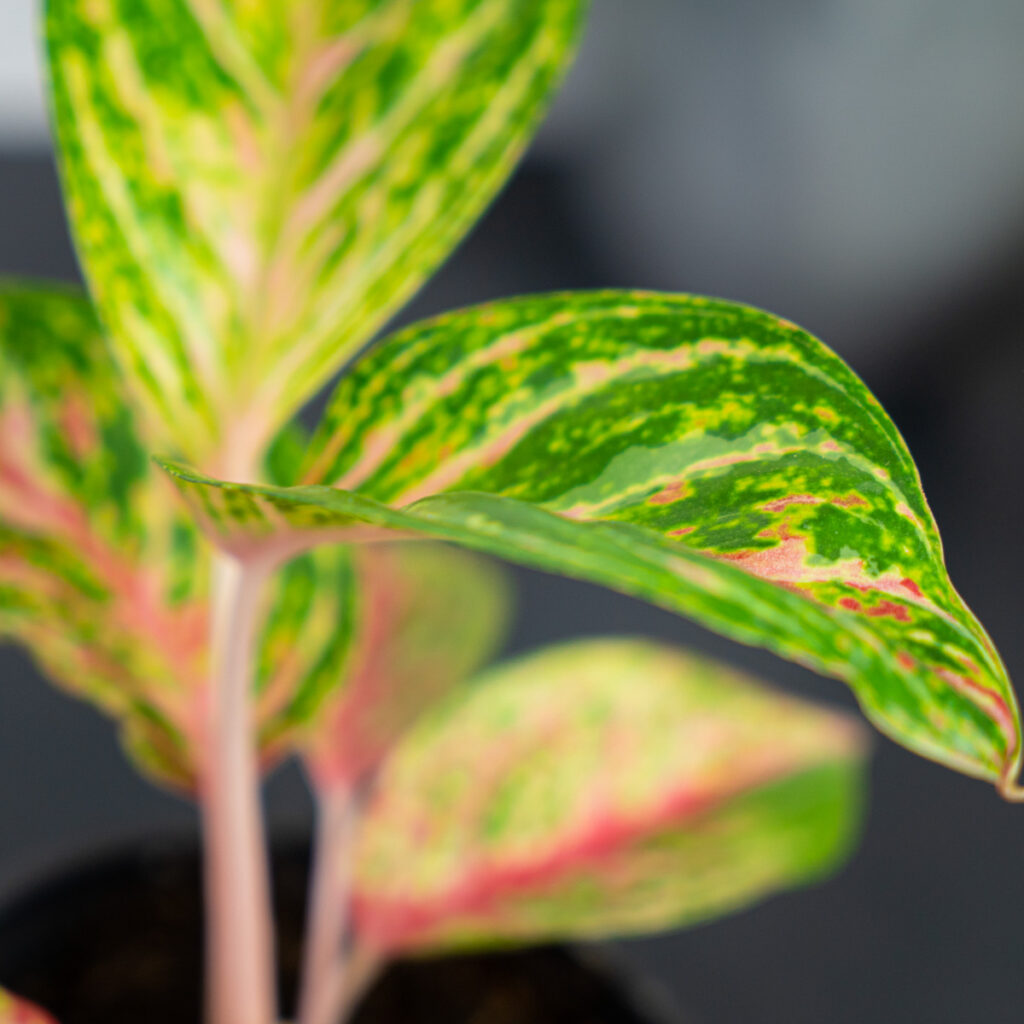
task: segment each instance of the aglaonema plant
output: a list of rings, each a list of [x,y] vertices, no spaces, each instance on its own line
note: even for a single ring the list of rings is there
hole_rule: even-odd
[[[204,588],[208,552],[176,507],[167,481],[144,457],[126,405],[112,391],[103,338],[84,299],[69,291],[21,284],[0,288],[3,424],[0,446],[0,592],[4,631],[28,644],[53,679],[102,704],[120,719],[128,751],[149,774],[200,799],[206,824],[211,1022],[273,1020],[271,932],[261,825],[251,798],[260,772],[291,752],[301,753],[314,786],[319,810],[299,1021],[326,1024],[342,1020],[367,982],[392,957],[485,945],[625,933],[702,920],[824,873],[844,856],[857,829],[864,742],[851,720],[767,692],[719,667],[642,640],[604,640],[561,645],[468,680],[498,647],[511,601],[498,568],[471,554],[432,543],[325,546],[288,564],[259,592],[249,579],[238,599],[256,600],[251,641],[223,639]],[[210,651],[219,638],[229,657],[250,662],[250,675],[210,678]],[[49,1019],[10,998],[0,1008],[2,1024]],[[268,472],[293,449],[290,433],[270,453]]]
[[[46,30],[59,164],[88,293],[17,281],[0,290],[0,626],[32,649],[51,677],[117,716],[129,753],[149,775],[198,799],[204,826],[210,1024],[270,1024],[277,1019],[268,875],[259,796],[262,772],[293,753],[304,758],[319,806],[300,1024],[338,1024],[379,966],[398,954],[641,931],[699,920],[819,875],[843,856],[855,828],[864,741],[848,719],[765,692],[717,666],[640,640],[567,644],[479,674],[500,643],[509,599],[500,571],[481,554],[609,585],[847,682],[873,724],[914,751],[1017,795],[1021,723],[998,652],[952,586],[915,467],[894,425],[857,377],[821,343],[789,322],[734,303],[682,295],[605,291],[516,298],[442,316],[366,344],[450,251],[507,176],[568,60],[584,13],[578,0],[229,0],[48,0]],[[342,367],[346,368],[312,437],[293,423],[296,412]],[[0,1021],[34,1019],[23,1005],[0,995]]]

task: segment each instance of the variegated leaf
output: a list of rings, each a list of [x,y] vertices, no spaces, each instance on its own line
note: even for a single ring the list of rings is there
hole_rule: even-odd
[[[48,0],[47,29],[55,121],[72,224],[84,266],[119,358],[171,445],[204,464],[252,468],[263,441],[399,306],[448,253],[509,173],[569,55],[580,19],[581,0],[230,0]]]
[[[54,287],[0,283],[0,633],[24,641],[53,680],[100,704],[124,723],[126,744],[150,771],[179,781],[187,775],[195,740],[197,687],[206,677],[206,578],[198,547],[204,544],[189,521],[176,510],[165,482],[153,470],[122,398],[91,308],[79,293]]]
[[[287,567],[288,584],[278,588],[279,604],[264,635],[260,659],[266,678],[260,694],[265,750],[301,748],[318,789],[354,785],[381,762],[396,740],[419,715],[488,660],[502,639],[510,602],[504,577],[497,567],[467,552],[422,544],[388,544],[351,551],[343,547],[324,547]]]
[[[208,546],[175,502],[172,489],[146,456],[89,304],[73,290],[10,282],[0,285],[0,635],[26,643],[54,681],[99,704],[122,723],[125,742],[135,759],[152,775],[189,789],[203,759],[204,715],[208,676]],[[327,548],[295,560],[272,578],[265,597],[255,686],[263,759],[269,765],[298,742],[320,748],[329,728],[366,727],[361,756],[368,757],[449,682],[442,673],[466,674],[499,636],[504,600],[497,572],[466,553],[444,552],[445,572],[440,572],[440,553],[427,545],[353,553]],[[371,665],[367,647],[389,601],[391,638],[378,666]],[[447,636],[425,636],[402,616],[413,607],[423,607],[426,619]],[[299,442],[287,433],[272,452],[278,474]],[[393,702],[386,713],[368,699],[379,684]],[[408,663],[415,656],[425,660],[417,674]],[[375,680],[363,677],[377,666],[383,675]],[[444,604],[429,608],[433,596]]]
[[[275,550],[282,554],[325,540],[374,540],[391,530],[448,540],[541,568],[597,581],[681,612],[733,638],[765,647],[850,683],[871,721],[908,748],[1015,793],[1021,733],[1016,701],[998,653],[947,577],[937,531],[909,454],[896,429],[860,380],[821,343],[787,321],[735,304],[686,296],[610,292],[544,296],[507,301],[452,314],[401,331],[363,357],[341,383],[307,457],[306,487],[283,489],[230,485],[169,465],[207,532],[238,554]]]
[[[19,999],[0,988],[0,1024],[56,1024],[55,1019],[43,1010],[24,1000]]]
[[[692,923],[736,909],[781,889],[804,883],[833,868],[850,847],[859,816],[864,736],[853,720],[765,690],[720,666],[649,642],[601,639],[551,648],[493,671],[428,715],[407,735],[383,771],[358,843],[354,895],[357,939],[377,952],[434,951],[460,946],[626,934]]]

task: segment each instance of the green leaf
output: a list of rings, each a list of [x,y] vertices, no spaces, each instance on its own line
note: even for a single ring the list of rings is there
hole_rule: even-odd
[[[327,547],[290,564],[285,571],[287,582],[278,588],[278,605],[263,638],[261,661],[267,681],[261,688],[265,749],[302,749],[317,788],[352,787],[381,762],[397,739],[420,714],[486,662],[503,638],[511,600],[505,579],[497,566],[466,552],[425,544],[386,544],[350,551],[343,547]],[[293,683],[289,665],[305,666],[299,686]]]
[[[456,244],[509,173],[569,57],[581,17],[581,0],[268,0],[258,4],[219,0],[48,0],[47,29],[53,104],[62,171],[77,248],[119,359],[171,446],[205,465],[228,456],[251,468],[263,443],[401,305]]]
[[[471,309],[410,327],[379,344],[342,379],[308,456],[305,488],[227,485],[168,463],[203,526],[219,543],[241,554],[289,552],[321,541],[378,539],[382,529],[443,539],[554,572],[590,579],[681,612],[728,636],[766,648],[849,683],[870,719],[889,736],[928,757],[997,784],[1010,796],[1021,755],[1017,704],[998,653],[949,581],[937,532],[909,454],[891,421],[858,378],[821,343],[787,321],[735,304],[686,296],[610,292],[530,297]]]
[[[460,946],[639,933],[699,921],[742,907],[773,892],[815,879],[834,867],[852,845],[861,806],[863,735],[853,720],[770,692],[720,666],[658,645],[634,640],[599,640],[557,646],[498,668],[420,720],[387,763],[369,807],[358,848],[354,898],[357,938],[378,952],[433,951]]]
[[[56,1024],[55,1019],[47,1013],[27,1001],[19,999],[0,988],[0,1024]]]

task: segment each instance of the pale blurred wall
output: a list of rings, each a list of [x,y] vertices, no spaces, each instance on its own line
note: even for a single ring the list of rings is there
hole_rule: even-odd
[[[1024,2],[1017,0],[621,0],[598,0],[582,59],[544,139],[576,160],[584,155],[578,206],[630,273],[631,284],[722,294],[767,306],[812,328],[866,371],[942,291],[971,286],[1021,231],[1024,219]]]
[[[48,145],[45,111],[41,81],[41,67],[36,39],[37,31],[37,6],[35,0],[0,0],[0,150],[43,148]]]

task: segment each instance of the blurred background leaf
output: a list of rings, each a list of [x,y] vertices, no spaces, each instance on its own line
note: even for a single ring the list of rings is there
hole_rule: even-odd
[[[304,555],[285,568],[283,578],[296,580],[276,587],[279,606],[264,634],[260,661],[266,678],[260,694],[266,748],[301,749],[317,789],[353,788],[378,766],[407,727],[422,713],[488,661],[504,640],[512,603],[507,580],[500,566],[464,551],[440,545],[397,543],[373,545],[351,550],[337,545]],[[296,666],[297,680],[293,680],[288,666]]]
[[[851,847],[860,814],[865,737],[854,720],[773,693],[713,663],[647,641],[610,639],[567,644],[532,654],[491,671],[417,722],[384,768],[370,804],[356,853],[356,939],[376,951],[423,951],[649,931],[691,923],[740,908],[775,891],[805,883],[834,868]]]
[[[87,299],[72,289],[10,282],[0,284],[0,629],[26,644],[53,681],[98,704],[124,724],[124,741],[146,770],[181,783],[188,779],[197,744],[196,687],[207,673],[205,544],[174,503],[172,494],[149,461]]]

